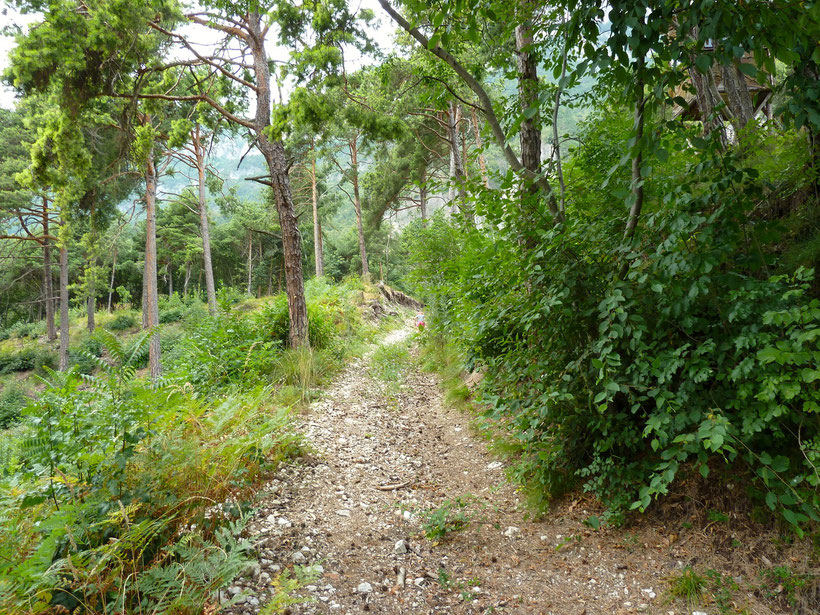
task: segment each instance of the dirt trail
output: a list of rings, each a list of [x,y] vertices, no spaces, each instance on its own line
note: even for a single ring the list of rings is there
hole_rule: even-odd
[[[629,532],[604,529],[594,532],[582,523],[591,513],[586,500],[568,501],[556,507],[546,522],[528,520],[515,489],[505,479],[504,466],[487,452],[485,443],[471,435],[468,416],[444,406],[435,376],[412,368],[399,385],[379,381],[368,374],[369,356],[351,363],[324,397],[300,418],[298,427],[316,452],[301,462],[284,468],[261,494],[261,506],[249,527],[261,559],[247,578],[238,579],[224,596],[238,595],[239,602],[223,610],[227,613],[254,615],[272,599],[271,580],[294,565],[317,565],[318,578],[298,593],[314,601],[289,607],[289,614],[328,613],[550,613],[565,615],[628,613],[687,613],[697,609],[680,608],[667,600],[668,577],[693,561],[691,555],[660,528]],[[424,512],[460,496],[469,504],[462,510],[475,516],[465,529],[451,532],[437,545],[423,535]],[[398,343],[413,332],[409,326],[389,334],[382,344]],[[749,613],[771,613],[753,607]]]

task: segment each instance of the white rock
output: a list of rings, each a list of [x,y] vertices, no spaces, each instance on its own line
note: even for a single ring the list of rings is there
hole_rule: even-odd
[[[418,587],[423,587],[421,586],[425,585],[426,581],[424,577],[419,577],[414,580],[414,584]]]
[[[408,551],[407,543],[403,538],[395,543],[393,550],[393,554],[406,554]]]
[[[691,615],[708,615],[706,612],[700,611],[693,611]]]
[[[292,554],[292,561],[296,564],[301,564],[305,562],[306,560],[306,556],[301,551],[297,551]]]
[[[510,526],[506,528],[506,529],[503,533],[504,536],[511,538],[519,533],[520,533],[520,528],[519,528],[515,526]]]
[[[359,584],[357,588],[357,592],[361,594],[368,594],[372,592],[372,585],[367,582],[363,582]]]
[[[352,515],[351,514],[350,510],[344,509],[338,509],[340,510],[336,510],[336,514],[343,517],[349,517]]]
[[[492,470],[500,468],[503,466],[503,463],[499,461],[495,461],[493,462],[492,462],[487,465],[487,469]]]
[[[287,518],[282,517],[277,520],[277,524],[285,528],[289,528],[293,525],[292,524]]]

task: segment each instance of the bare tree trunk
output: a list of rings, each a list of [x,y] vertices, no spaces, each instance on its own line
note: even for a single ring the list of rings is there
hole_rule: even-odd
[[[539,174],[541,170],[541,135],[538,96],[538,87],[537,60],[530,51],[533,44],[533,35],[530,23],[534,7],[534,0],[523,0],[518,17],[519,24],[515,29],[515,42],[517,61],[519,101],[519,106],[522,113],[534,113],[522,121],[519,136],[521,152],[521,160],[523,167],[535,174]],[[531,233],[538,226],[537,209],[538,188],[533,181],[522,196],[522,221],[521,234],[525,245],[532,248],[534,241]]]
[[[318,278],[324,275],[323,266],[323,250],[318,208],[318,195],[316,171],[315,149],[312,144],[311,151],[311,183],[312,197],[313,219],[314,241],[315,273]]]
[[[252,287],[253,261],[253,233],[251,229],[249,229],[248,234],[248,251],[247,274],[247,283],[246,294],[250,296],[251,295]]]
[[[144,272],[147,271],[145,263],[143,267],[144,271],[142,289],[141,305],[142,315],[142,329],[148,329],[150,321],[148,311],[148,277]]]
[[[60,337],[59,360],[59,371],[65,371],[68,367],[69,328],[70,328],[69,313],[68,272],[68,256],[67,247],[63,240],[60,245]]]
[[[464,161],[459,150],[460,144],[460,133],[461,107],[451,99],[448,103],[447,124],[451,159],[450,172],[450,180],[451,184],[450,197],[453,208],[457,207],[469,221],[473,221],[474,217],[466,202],[466,176],[464,168]],[[458,194],[458,201],[456,201],[456,190]]]
[[[145,275],[147,296],[145,302],[149,328],[157,327],[158,323],[157,257],[156,244],[156,174],[152,150],[147,157],[145,177],[146,181],[146,228]],[[152,336],[149,348],[149,370],[152,381],[156,381],[161,374],[161,355],[159,334],[155,331]]]
[[[271,101],[269,65],[264,45],[264,35],[262,31],[260,15],[252,12],[248,17],[249,28],[253,36],[248,42],[253,56],[256,87],[257,91],[254,129],[257,139],[257,147],[265,158],[270,172],[270,185],[273,191],[281,228],[290,324],[289,341],[291,347],[309,346],[307,310],[304,289],[301,240],[295,214],[283,143],[279,140],[270,141],[267,130],[271,119]]]
[[[724,89],[727,95],[729,109],[731,110],[734,119],[733,123],[736,132],[738,135],[753,118],[754,114],[754,106],[746,84],[745,77],[735,62],[730,63],[721,67]]]
[[[115,281],[115,277],[117,257],[117,250],[114,246],[113,253],[113,258],[109,288],[107,306],[107,310],[110,314],[112,310],[112,304],[113,286]]]
[[[561,96],[563,92],[567,68],[568,44],[569,33],[566,33],[562,53],[562,67],[561,74],[555,97],[552,122],[556,170],[560,193],[559,207],[561,212],[565,213],[565,202],[566,188],[563,173],[561,147],[558,129],[558,124]]]
[[[475,107],[471,107],[471,117],[475,140],[478,153],[478,162],[484,186],[488,189],[490,188],[490,183],[487,168],[486,158],[483,152],[483,145],[476,111]]]
[[[200,127],[197,123],[192,134],[192,140],[196,157],[198,177],[198,203],[200,219],[200,228],[203,244],[203,259],[208,309],[211,316],[215,316],[217,308],[211,250],[207,204],[205,192],[205,170],[204,149],[201,139]]]
[[[51,268],[51,245],[49,237],[49,226],[48,203],[47,199],[43,196],[43,232],[44,236],[43,247],[44,268],[43,269],[44,276],[43,280],[47,331],[47,340],[51,342],[55,341],[57,337],[55,326],[55,321],[53,292],[53,284]]]
[[[173,268],[170,262],[166,266],[166,272],[168,279],[168,294],[169,298],[173,296],[174,291],[173,282]]]
[[[358,159],[358,135],[349,143],[351,158],[351,166],[354,202],[354,206],[357,219],[357,227],[360,257],[362,262],[362,278],[369,282],[370,273],[367,258],[364,234],[363,232],[362,213],[359,186]]]

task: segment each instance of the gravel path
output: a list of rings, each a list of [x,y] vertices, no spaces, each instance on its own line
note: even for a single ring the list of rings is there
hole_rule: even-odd
[[[520,509],[519,494],[505,479],[503,465],[487,452],[486,443],[471,435],[468,416],[444,406],[436,377],[412,367],[395,383],[382,382],[368,374],[372,353],[350,364],[327,393],[299,418],[297,426],[314,452],[300,462],[282,469],[260,494],[260,508],[248,527],[260,556],[258,565],[225,592],[223,599],[236,595],[238,602],[223,609],[226,614],[255,615],[270,602],[278,575],[308,566],[317,577],[296,593],[311,600],[271,612],[352,614],[366,612],[393,614],[462,613],[550,613],[565,615],[628,613],[691,613],[664,599],[669,576],[691,562],[691,554],[664,535],[664,528],[628,532],[606,529],[594,532],[581,523],[595,510],[590,500],[567,501],[555,507],[549,521],[535,522]],[[471,518],[463,530],[450,532],[437,544],[425,537],[423,528],[431,510],[458,498],[466,505],[454,508]],[[409,326],[390,333],[381,344],[405,343],[413,331]],[[754,607],[749,613],[772,613]]]

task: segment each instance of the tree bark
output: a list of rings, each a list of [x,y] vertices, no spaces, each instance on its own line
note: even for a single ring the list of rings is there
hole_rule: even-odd
[[[447,121],[448,137],[450,149],[450,200],[454,210],[457,208],[464,214],[468,221],[474,221],[474,216],[466,201],[466,177],[463,159],[460,150],[460,133],[461,107],[451,99],[448,103]],[[456,190],[459,195],[456,197]]]
[[[166,271],[168,278],[168,295],[170,299],[174,293],[173,280],[173,265],[169,262],[166,266]]]
[[[68,367],[69,328],[70,328],[69,315],[68,269],[68,253],[64,238],[60,244],[60,337],[59,360],[59,371],[65,371]]]
[[[426,227],[427,217],[427,201],[426,166],[421,173],[419,185],[419,208],[420,206],[422,224]]]
[[[264,157],[270,172],[270,185],[273,191],[281,228],[290,324],[289,341],[291,347],[309,346],[307,313],[302,266],[301,238],[297,224],[288,174],[284,146],[280,140],[270,140],[267,132],[271,119],[271,98],[269,65],[264,45],[265,36],[259,13],[252,13],[247,16],[251,35],[248,41],[253,59],[257,94],[254,127],[257,147]]]
[[[311,184],[312,198],[313,220],[314,242],[315,272],[317,277],[321,277],[324,275],[323,266],[323,250],[318,205],[318,195],[316,171],[316,167],[315,150],[312,143],[311,150]]]
[[[53,291],[53,284],[51,268],[51,245],[49,237],[49,226],[48,203],[47,199],[43,196],[43,253],[44,263],[43,272],[44,276],[43,281],[47,330],[47,340],[51,342],[55,341],[57,337],[55,326],[55,321]]]
[[[721,66],[724,89],[727,95],[728,104],[733,116],[733,122],[735,130],[738,135],[753,118],[754,114],[754,106],[746,84],[745,77],[735,62]]]
[[[158,296],[156,236],[156,172],[153,159],[153,151],[150,151],[147,157],[145,174],[146,184],[146,228],[145,275],[147,324],[150,329],[158,326]],[[154,330],[149,347],[149,370],[151,379],[155,382],[161,376],[161,359],[160,340],[158,332]]]
[[[363,229],[362,214],[359,186],[358,157],[358,135],[349,142],[351,162],[351,179],[353,187],[354,205],[357,221],[357,230],[358,236],[360,257],[362,262],[362,278],[369,282],[370,273],[368,263]]]
[[[211,250],[207,203],[205,193],[205,168],[204,149],[201,139],[200,125],[196,124],[192,137],[196,159],[198,176],[198,201],[200,220],[200,229],[203,245],[203,259],[208,309],[211,316],[215,316],[217,308]]]
[[[534,6],[533,0],[524,0],[521,5],[522,9],[519,14],[519,23],[515,29],[515,42],[518,77],[519,109],[523,113],[534,113],[522,121],[519,134],[522,165],[534,175],[541,174],[541,136],[538,88],[537,59],[531,51],[533,40],[532,28],[530,22]],[[525,246],[534,247],[534,241],[531,231],[538,227],[537,206],[538,186],[529,180],[525,190],[522,194],[522,218],[521,235]]]

